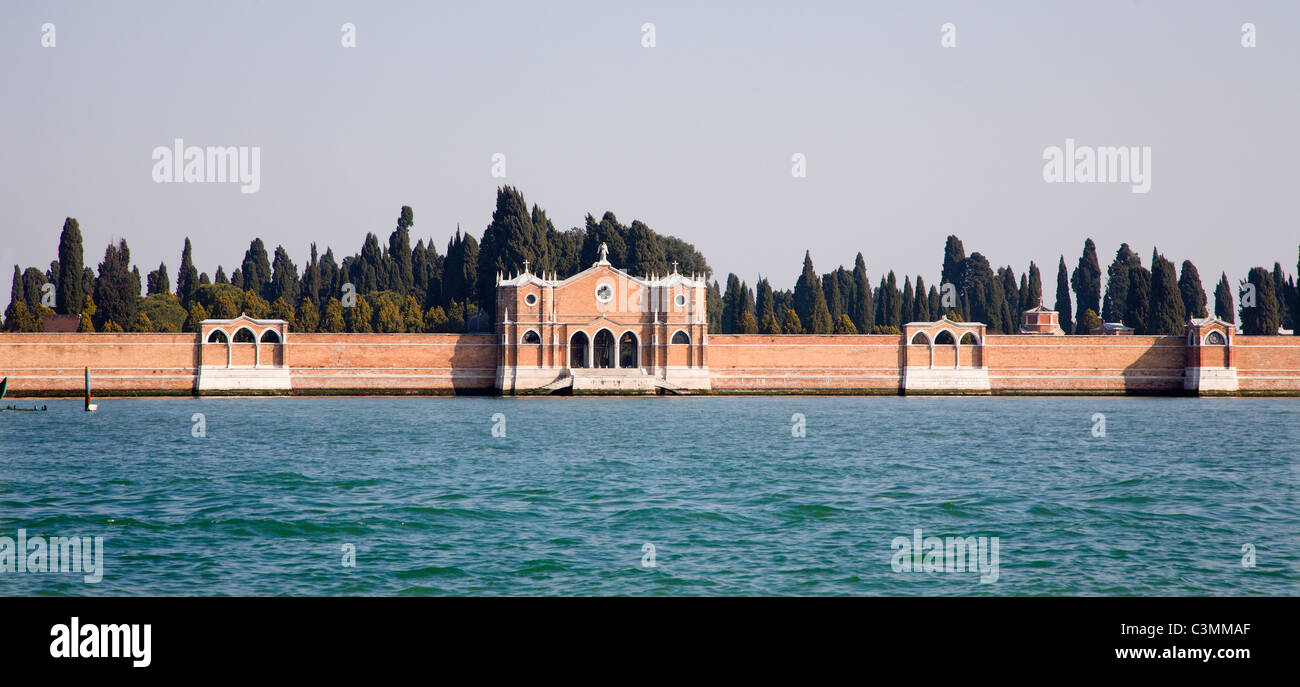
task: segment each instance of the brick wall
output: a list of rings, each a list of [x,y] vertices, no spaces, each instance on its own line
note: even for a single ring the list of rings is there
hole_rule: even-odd
[[[469,393],[490,392],[494,385],[498,351],[495,337],[487,335],[425,334],[293,334],[284,346],[295,391]],[[713,390],[724,392],[788,392],[853,391],[895,393],[900,386],[905,357],[912,366],[929,363],[927,347],[903,345],[901,336],[869,335],[818,336],[752,335],[711,335],[706,352]],[[194,334],[0,334],[0,377],[9,377],[12,397],[30,393],[79,394],[83,386],[83,367],[91,366],[95,392],[191,393],[195,385],[199,347]],[[1181,337],[1035,336],[989,335],[982,353],[994,392],[1126,392],[1181,393],[1187,354]],[[1235,336],[1233,350],[1241,392],[1300,393],[1300,337],[1268,336]],[[935,367],[953,364],[952,347],[935,347]],[[961,348],[962,366],[980,357],[968,346]],[[224,358],[222,351],[208,351],[214,360]]]
[[[721,391],[805,391],[816,390],[896,392],[900,385],[903,349],[901,335],[709,335],[706,352],[713,390]]]

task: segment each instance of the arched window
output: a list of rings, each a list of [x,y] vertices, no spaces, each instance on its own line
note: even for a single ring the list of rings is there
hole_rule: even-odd
[[[944,330],[935,337],[934,343],[937,345],[953,345],[955,342],[952,334],[948,331]]]
[[[207,343],[228,343],[229,341],[225,331],[218,329],[213,329],[210,333],[207,339]]]
[[[524,333],[521,340],[523,344],[540,344],[541,342],[539,334],[535,331],[530,329]]]
[[[233,340],[236,343],[255,343],[256,341],[252,332],[252,331],[246,328],[240,328],[235,334]]]
[[[929,345],[930,341],[925,332],[917,332],[912,338],[910,343],[914,345]]]
[[[638,359],[638,347],[637,337],[631,332],[626,332],[620,337],[619,344],[619,367],[624,368],[630,368],[637,367]]]
[[[671,344],[690,344],[690,337],[684,330],[679,330],[674,333],[671,339]]]
[[[963,345],[976,345],[978,342],[975,336],[970,332],[966,332],[962,337],[960,343]]]
[[[615,348],[613,335],[607,330],[602,330],[595,335],[593,343],[593,367],[598,368],[611,368],[615,367]]]
[[[1221,346],[1226,345],[1226,340],[1221,332],[1217,331],[1211,331],[1205,339],[1205,345]]]
[[[260,341],[263,343],[280,343],[280,338],[278,333],[272,329],[267,329],[262,335]]]
[[[583,368],[587,367],[587,362],[589,343],[588,336],[583,332],[579,331],[570,339],[569,356],[569,367],[574,368]]]

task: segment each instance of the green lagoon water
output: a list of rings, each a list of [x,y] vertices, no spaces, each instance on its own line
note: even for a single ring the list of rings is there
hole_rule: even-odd
[[[87,585],[80,574],[0,572],[0,595],[966,595],[1294,595],[1300,592],[1300,399],[888,397],[700,397],[696,398],[298,398],[102,399],[99,413],[83,414],[79,400],[54,400],[47,413],[0,413],[0,536],[103,536],[104,579]],[[983,585],[977,573],[894,572],[891,542],[918,529],[927,535],[999,537],[999,579]],[[806,437],[790,433],[796,412],[806,417]],[[204,414],[206,438],[192,437],[195,413]],[[1105,437],[1093,437],[1094,413],[1105,414]],[[655,567],[643,567],[643,545],[654,545]],[[492,436],[496,413],[505,415],[505,437]],[[343,566],[344,545],[356,547],[355,567]],[[1243,568],[1243,545],[1254,547],[1256,565]]]

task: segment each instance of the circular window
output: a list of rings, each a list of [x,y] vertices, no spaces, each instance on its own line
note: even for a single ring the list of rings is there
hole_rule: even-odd
[[[675,296],[674,301],[677,307],[685,307],[687,300],[686,296],[683,294],[679,294]]]
[[[525,298],[525,303],[529,306],[534,306],[538,303],[538,298],[536,294],[529,293]]]
[[[607,284],[600,284],[596,289],[595,296],[598,301],[602,303],[606,303],[613,299],[613,289],[611,285]]]

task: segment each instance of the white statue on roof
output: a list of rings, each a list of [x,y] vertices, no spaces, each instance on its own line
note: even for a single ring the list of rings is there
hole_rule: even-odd
[[[598,264],[608,264],[608,246],[603,242],[598,245]]]

